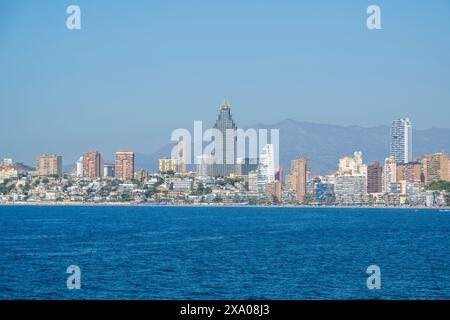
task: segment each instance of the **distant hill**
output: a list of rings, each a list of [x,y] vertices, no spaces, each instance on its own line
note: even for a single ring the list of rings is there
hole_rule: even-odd
[[[15,165],[18,171],[33,171],[37,169],[33,167],[32,167],[20,162],[16,163],[15,164]]]
[[[338,159],[346,155],[352,155],[355,150],[362,150],[365,163],[375,160],[382,162],[389,152],[389,134],[390,130],[388,126],[383,126],[368,128],[356,126],[341,126],[303,122],[287,119],[273,125],[257,124],[254,128],[278,128],[280,132],[280,160],[286,172],[290,169],[290,160],[295,158],[304,157],[309,160],[309,169],[314,174],[327,174],[337,169]],[[429,153],[443,151],[450,152],[450,128],[433,128],[424,130],[413,130],[413,156]],[[152,171],[157,171],[158,159],[164,156],[170,156],[172,145],[168,144],[151,154],[136,154],[136,168],[145,168]]]

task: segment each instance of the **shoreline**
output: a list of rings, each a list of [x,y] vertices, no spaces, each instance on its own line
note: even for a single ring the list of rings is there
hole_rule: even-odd
[[[88,203],[89,202],[0,202],[0,206],[21,206],[25,207],[27,206],[31,207],[35,206],[46,207],[120,207],[198,207],[240,208],[295,208],[299,209],[302,208],[309,209],[313,208],[320,209],[394,209],[425,209],[450,211],[450,206],[442,207],[412,206],[413,207],[401,206],[332,206],[326,205],[322,206],[312,205],[296,205],[292,204],[278,205],[251,205],[235,203],[226,204],[206,203],[205,204],[199,203],[162,203],[158,204],[154,203],[138,203],[116,202]]]

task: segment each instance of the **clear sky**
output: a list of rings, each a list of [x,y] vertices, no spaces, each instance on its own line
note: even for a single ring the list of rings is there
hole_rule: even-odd
[[[39,153],[58,153],[63,155],[65,163],[73,163],[82,152],[95,149],[105,153],[105,158],[112,159],[114,150],[127,149],[148,154],[169,141],[172,130],[176,128],[192,128],[194,120],[203,120],[206,125],[213,125],[218,107],[225,98],[230,99],[233,115],[239,127],[258,123],[274,123],[287,118],[328,124],[372,126],[388,125],[393,118],[409,115],[415,128],[450,127],[450,0],[418,1],[359,1],[241,0],[215,1],[101,1],[83,0],[61,1],[31,1],[5,0],[0,3],[0,157],[9,157],[32,164]],[[369,31],[366,26],[366,9],[371,3],[381,6],[382,30]],[[81,30],[67,30],[66,25],[66,9],[71,3],[81,6]]]

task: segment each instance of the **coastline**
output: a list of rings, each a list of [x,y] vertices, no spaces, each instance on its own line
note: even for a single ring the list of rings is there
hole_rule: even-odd
[[[83,202],[54,202],[44,201],[42,202],[0,202],[0,206],[22,206],[61,207],[137,207],[211,207],[234,208],[298,208],[296,209],[305,208],[328,209],[407,209],[420,209],[439,210],[450,211],[450,206],[442,207],[412,206],[411,207],[405,206],[328,206],[306,205],[285,204],[279,205],[253,205],[234,203],[225,204],[211,203],[147,203],[113,202],[103,202],[99,203]]]

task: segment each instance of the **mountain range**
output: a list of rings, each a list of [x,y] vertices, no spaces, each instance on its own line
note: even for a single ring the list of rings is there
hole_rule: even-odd
[[[257,124],[252,128],[261,129],[268,129],[275,128],[279,129],[280,139],[280,162],[284,169],[285,173],[290,170],[290,160],[302,157],[308,159],[308,170],[315,174],[328,174],[336,170],[338,165],[338,159],[347,155],[353,155],[353,151],[362,151],[365,164],[378,159],[382,163],[389,154],[390,126],[380,126],[368,128],[357,126],[342,126],[304,122],[287,119],[274,124]],[[450,148],[450,128],[432,128],[423,130],[413,129],[413,156],[444,151],[448,152]],[[136,153],[136,168],[143,168],[155,172],[158,168],[158,159],[162,157],[169,157],[173,144],[168,144],[150,154]]]

